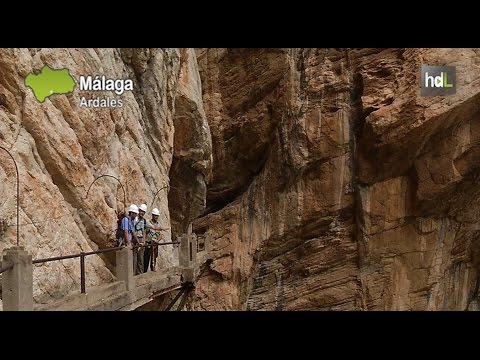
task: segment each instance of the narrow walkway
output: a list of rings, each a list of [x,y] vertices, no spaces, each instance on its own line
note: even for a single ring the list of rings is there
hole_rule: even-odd
[[[177,286],[182,287],[181,276],[181,270],[177,267],[166,269],[161,269],[155,272],[148,272],[134,277],[134,288],[130,290],[126,289],[125,281],[119,281],[91,288],[83,295],[79,291],[51,304],[41,305],[35,305],[33,309],[42,311],[49,310],[83,310],[128,311],[133,310],[147,303],[153,299],[153,295],[161,290]]]
[[[33,304],[33,264],[45,261],[54,261],[65,257],[35,260],[21,247],[15,247],[4,250],[0,273],[2,273],[2,290],[3,310],[8,311],[24,310],[45,311],[59,310],[64,311],[89,310],[124,311],[134,310],[158,297],[175,290],[180,290],[179,294],[195,288],[195,279],[199,276],[199,270],[210,257],[206,249],[198,253],[196,234],[187,234],[179,237],[179,265],[166,269],[160,269],[135,276],[133,274],[133,258],[131,249],[123,248],[116,250],[116,275],[117,281],[85,289],[85,279],[84,266],[81,266],[81,290],[48,304]],[[81,264],[89,253],[82,253],[80,257]],[[168,308],[178,299],[178,295]],[[66,257],[77,257],[77,255],[70,255]]]

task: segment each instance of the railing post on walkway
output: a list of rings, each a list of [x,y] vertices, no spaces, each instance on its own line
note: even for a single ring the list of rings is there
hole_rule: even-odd
[[[194,282],[195,275],[195,271],[197,252],[197,245],[196,243],[197,239],[195,234],[185,234],[180,236],[179,241],[180,241],[179,256],[179,266],[182,272],[184,282]]]
[[[133,257],[132,250],[126,247],[116,252],[116,275],[118,281],[125,281],[126,289],[128,291],[134,288],[133,268]]]
[[[33,311],[33,273],[32,256],[22,247],[18,247],[18,246],[3,250],[2,263],[5,267],[8,264],[13,264],[13,268],[7,271],[2,274],[2,286],[3,308],[4,311]]]
[[[211,237],[210,233],[207,233],[205,237],[204,244],[205,253],[210,254],[212,250],[212,235]]]
[[[85,284],[85,253],[82,251],[80,254],[80,262],[81,282],[81,293],[84,294],[86,293]]]

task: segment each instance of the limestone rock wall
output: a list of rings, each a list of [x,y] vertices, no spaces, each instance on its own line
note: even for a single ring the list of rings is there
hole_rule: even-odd
[[[122,190],[114,179],[99,179],[85,198],[89,184],[100,174],[118,175],[125,187],[127,202],[159,207],[167,241],[186,231],[193,221],[193,231],[207,239],[214,259],[198,281],[191,308],[199,310],[247,309],[254,310],[421,310],[478,310],[479,224],[480,106],[480,50],[474,49],[5,49],[0,50],[0,145],[10,149],[19,162],[21,183],[20,243],[38,259],[111,245],[108,239],[115,228],[115,209],[124,207]],[[123,94],[124,107],[115,109],[89,109],[78,107],[78,92],[50,97],[40,105],[23,82],[27,74],[46,65],[56,68],[67,67],[76,79],[83,73],[134,79],[134,91]],[[45,301],[79,289],[79,261],[67,260],[40,266],[34,270],[35,301]],[[0,250],[15,243],[15,171],[8,157],[0,151]],[[420,64],[449,64],[457,68],[457,94],[445,97],[420,97]],[[87,287],[112,280],[111,259],[92,256],[87,259]],[[174,250],[170,247],[161,252],[162,267],[176,263]]]
[[[20,244],[38,258],[88,251],[114,244],[110,239],[116,227],[115,210],[134,204],[146,203],[150,210],[157,206],[161,211],[160,221],[162,226],[170,229],[168,189],[159,191],[154,201],[156,191],[168,184],[175,140],[175,112],[177,93],[184,102],[200,103],[201,84],[186,79],[186,70],[195,73],[196,63],[193,50],[163,49],[4,49],[0,51],[0,144],[11,150],[18,161],[20,174]],[[122,94],[123,108],[98,109],[79,107],[79,86],[71,94],[50,96],[42,104],[36,100],[31,90],[25,87],[24,79],[30,72],[38,72],[45,64],[53,68],[67,68],[78,83],[79,75],[104,75],[108,78],[129,79],[134,80],[134,91]],[[34,268],[34,293],[36,301],[45,301],[79,289],[79,261],[75,259],[41,265]],[[0,250],[15,243],[15,176],[13,165],[5,153],[0,152],[1,219],[7,226],[0,243]],[[112,280],[108,258],[89,256],[86,261],[87,287]],[[109,174],[118,177],[126,190],[126,204],[123,203],[123,192],[116,180],[109,178],[103,178],[94,183],[86,199],[87,189],[94,179],[101,174]],[[161,251],[162,267],[175,263],[174,252],[170,245]],[[190,120],[201,128],[206,123],[203,111]],[[166,240],[171,240],[171,230],[163,232]]]
[[[213,150],[212,180],[207,189],[207,209],[212,212],[195,221],[195,230],[210,237],[215,258],[208,272],[199,282],[196,306],[201,309],[265,309],[269,310],[324,309],[396,309],[400,310],[451,309],[476,309],[478,296],[479,188],[477,183],[479,159],[479,51],[474,49],[197,49],[203,84],[205,108],[212,132]],[[420,64],[449,64],[457,67],[457,94],[449,97],[419,97]]]

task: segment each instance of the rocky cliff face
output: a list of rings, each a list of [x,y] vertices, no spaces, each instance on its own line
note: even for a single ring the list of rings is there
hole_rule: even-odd
[[[98,179],[85,199],[88,187],[99,174],[117,175],[124,185],[128,204],[144,202],[161,210],[161,224],[172,229],[164,234],[167,240],[185,231],[192,220],[195,233],[208,239],[214,259],[197,283],[193,309],[294,310],[298,309],[369,310],[478,309],[479,228],[480,51],[473,49],[231,49],[16,50],[0,49],[0,145],[9,148],[19,162],[21,183],[20,243],[37,258],[102,248],[115,227],[115,209],[124,207],[122,190],[114,179]],[[135,89],[122,95],[124,107],[115,109],[90,109],[78,107],[78,92],[50,97],[42,104],[38,103],[23,82],[27,74],[45,65],[57,68],[67,67],[74,77],[87,73],[134,79]],[[36,302],[60,296],[79,287],[79,262],[67,260],[46,264],[34,272]],[[420,64],[449,64],[457,68],[457,94],[445,97],[420,97]],[[7,227],[0,242],[0,250],[15,243],[15,215],[14,168],[7,156],[0,151],[1,217]],[[111,280],[110,259],[92,256],[87,259],[87,286]],[[162,252],[163,267],[176,261],[172,248]]]
[[[116,222],[115,210],[134,204],[146,203],[150,209],[157,206],[162,214],[159,219],[163,227],[170,228],[168,193],[169,175],[173,157],[194,163],[201,162],[204,169],[208,169],[210,152],[203,160],[202,148],[212,146],[202,105],[194,50],[104,49],[61,50],[57,49],[2,49],[0,55],[0,144],[10,150],[18,161],[20,176],[20,244],[33,254],[33,259],[89,251],[112,244]],[[108,78],[134,80],[134,90],[121,95],[124,106],[119,109],[80,107],[78,86],[72,94],[51,96],[43,103],[39,103],[30,89],[26,88],[24,80],[29,73],[38,72],[45,64],[53,68],[67,68],[78,83],[79,75],[104,75]],[[79,289],[79,263],[76,259],[48,263],[34,268],[34,299],[39,302]],[[5,153],[0,151],[0,176],[2,185],[1,218],[7,226],[0,243],[0,250],[15,243],[15,174],[13,164]],[[87,287],[112,280],[109,260],[90,255],[86,260]],[[189,147],[188,141],[173,135],[192,132],[191,128],[204,130],[196,133],[195,144]],[[174,262],[174,255],[171,246],[163,251],[161,264],[166,267]],[[87,190],[94,179],[104,173],[118,177],[126,192],[125,205],[122,189],[116,180],[108,177],[97,180],[87,195]],[[187,106],[199,108],[194,115],[184,121]],[[164,232],[165,240],[171,240],[171,230]],[[179,208],[174,199],[170,204],[174,209]],[[89,94],[91,98],[105,93]]]
[[[213,140],[213,175],[207,190],[207,209],[213,212],[195,221],[195,230],[211,237],[215,259],[208,274],[199,281],[196,308],[209,309],[295,310],[300,309],[414,309],[477,309],[478,288],[479,208],[479,131],[480,54],[478,50],[440,49],[388,49],[228,50],[210,49],[197,51],[203,85],[204,100]],[[420,64],[449,64],[457,67],[458,89],[456,95],[447,97],[419,97]]]

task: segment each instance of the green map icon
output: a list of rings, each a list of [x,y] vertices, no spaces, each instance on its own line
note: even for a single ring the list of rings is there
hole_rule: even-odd
[[[56,94],[65,94],[73,91],[76,83],[70,74],[68,69],[52,69],[46,65],[45,65],[39,74],[30,73],[25,79],[25,85],[31,88],[36,98],[39,102],[43,103],[47,97]]]

